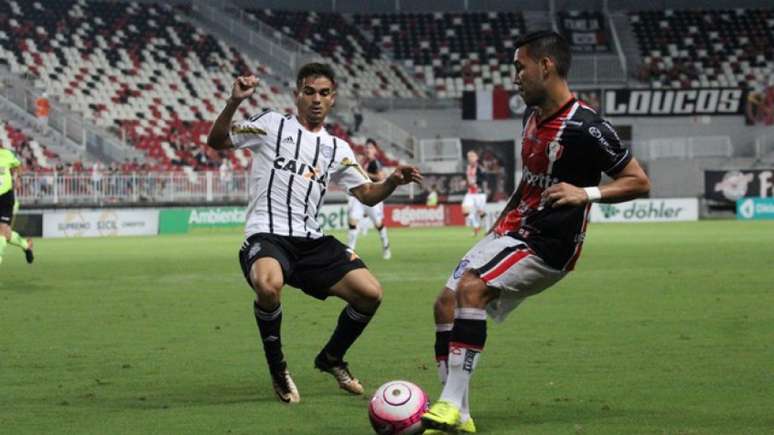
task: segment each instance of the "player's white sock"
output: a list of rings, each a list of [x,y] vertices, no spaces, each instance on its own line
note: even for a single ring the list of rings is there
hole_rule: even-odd
[[[462,401],[460,409],[460,417],[461,415],[460,421],[463,422],[470,418],[469,397],[469,386],[465,391]]]
[[[486,310],[477,308],[458,308],[455,312],[455,321],[448,359],[448,366],[449,370],[447,380],[439,399],[453,404],[461,409],[465,395],[468,390],[471,376],[474,372],[486,339]]]
[[[355,250],[358,236],[358,230],[356,226],[355,229],[350,229],[348,233],[348,247],[353,250]]]
[[[473,349],[465,348],[451,348],[448,360],[448,375],[446,383],[440,397],[440,400],[449,402],[461,409],[464,397],[469,386],[470,379],[480,357],[480,352]]]
[[[389,241],[387,233],[387,229],[386,226],[381,226],[383,227],[379,230],[379,234],[382,242],[383,248],[384,249],[388,249],[389,247]]]

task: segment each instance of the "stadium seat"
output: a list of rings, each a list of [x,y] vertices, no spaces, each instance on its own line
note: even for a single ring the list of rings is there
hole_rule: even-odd
[[[132,144],[145,151],[161,166],[173,161],[199,169],[215,168],[220,156],[205,147],[202,138],[230,91],[231,83],[236,75],[254,70],[266,75],[273,74],[265,65],[243,56],[235,49],[182,19],[183,9],[164,4],[130,3],[77,0],[54,0],[44,3],[1,0],[0,8],[0,62],[6,63],[13,73],[34,76],[39,87],[98,125],[126,136]],[[241,106],[239,116],[247,116],[268,107],[288,107],[287,102],[262,82],[254,95]],[[165,153],[151,152],[165,142],[186,144]],[[234,168],[244,168],[246,163],[244,156],[229,152]],[[205,156],[197,161],[195,155]]]
[[[672,86],[681,88],[714,86],[733,87],[746,87],[767,83],[774,74],[774,9],[696,10],[667,10],[632,11],[629,15],[629,21],[643,57],[643,64],[640,78],[656,87]]]
[[[526,28],[523,17],[520,13],[511,12],[437,13],[408,13],[365,15],[354,15],[354,21],[365,31],[372,35],[383,50],[391,52],[392,57],[403,62],[406,68],[415,72],[415,78],[436,90],[437,96],[443,98],[457,98],[472,85],[478,90],[504,85],[510,81],[509,75],[495,75],[486,73],[480,66],[489,65],[508,64],[512,51],[506,43],[525,32]]]

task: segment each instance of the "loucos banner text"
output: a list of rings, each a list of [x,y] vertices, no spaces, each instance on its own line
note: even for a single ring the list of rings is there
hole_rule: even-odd
[[[580,98],[607,117],[616,116],[685,116],[708,115],[743,115],[746,90],[732,88],[696,88],[694,89],[612,89],[604,90],[596,89],[579,91]],[[463,93],[462,104],[463,119],[472,120],[490,120],[520,118],[524,113],[526,106],[516,91],[507,91],[500,88],[490,91],[467,91]]]

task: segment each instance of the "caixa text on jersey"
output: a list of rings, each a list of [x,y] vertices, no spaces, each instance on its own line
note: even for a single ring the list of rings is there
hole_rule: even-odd
[[[279,156],[273,162],[274,169],[286,171],[299,175],[308,180],[316,181],[325,187],[327,183],[326,177],[318,167],[317,168],[310,166],[305,163]]]

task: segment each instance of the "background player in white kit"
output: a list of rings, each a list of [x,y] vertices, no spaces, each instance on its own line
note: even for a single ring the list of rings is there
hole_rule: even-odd
[[[384,203],[382,202],[373,206],[368,206],[361,203],[356,198],[350,197],[348,204],[349,225],[348,240],[348,245],[350,249],[355,250],[359,233],[358,228],[358,223],[365,217],[369,218],[379,233],[382,244],[383,258],[388,261],[391,257],[391,254],[387,229],[384,225],[383,221],[384,213]],[[381,162],[378,159],[378,150],[375,143],[371,138],[366,143],[366,160],[364,165],[369,179],[374,182],[379,182],[383,180],[384,176]]]
[[[466,178],[467,186],[467,191],[463,199],[462,206],[463,213],[465,216],[467,225],[473,228],[474,236],[478,235],[480,231],[483,219],[486,214],[486,194],[483,188],[483,172],[478,161],[478,155],[475,151],[471,150],[467,152]]]
[[[239,253],[239,259],[245,278],[256,294],[253,307],[275,393],[282,402],[295,403],[300,401],[299,392],[290,374],[282,351],[280,329],[282,318],[281,291],[285,283],[321,300],[333,294],[348,303],[341,313],[331,338],[315,358],[315,367],[334,376],[340,388],[354,394],[363,394],[363,386],[352,375],[343,356],[365,328],[380,304],[383,292],[380,284],[355,254],[336,239],[322,234],[316,219],[329,183],[336,182],[365,204],[374,205],[388,197],[398,185],[421,181],[421,176],[415,167],[400,166],[380,183],[372,183],[357,162],[349,145],[344,141],[330,135],[324,128],[324,122],[335,101],[336,83],[334,72],[328,65],[312,63],[302,66],[298,73],[295,97],[297,116],[267,111],[232,125],[232,118],[240,103],[254,92],[258,79],[253,76],[241,76],[235,81],[230,98],[212,127],[207,142],[214,149],[247,148],[253,152],[248,188],[249,200],[245,230],[246,239]]]

